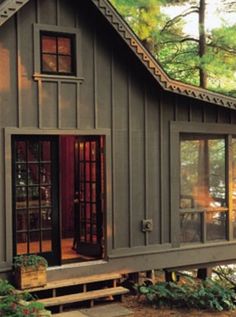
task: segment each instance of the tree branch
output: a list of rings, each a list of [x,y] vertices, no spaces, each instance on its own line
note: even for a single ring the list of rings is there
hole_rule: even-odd
[[[193,13],[197,13],[199,12],[199,8],[195,6],[193,7],[192,7],[188,10],[176,16],[172,19],[167,21],[163,28],[162,28],[160,32],[162,33],[162,32],[166,31],[166,29],[171,27],[174,23],[176,23],[181,19]]]

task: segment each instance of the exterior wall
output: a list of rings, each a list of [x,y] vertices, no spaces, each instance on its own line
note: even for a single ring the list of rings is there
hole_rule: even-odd
[[[107,152],[107,159],[109,169],[107,195],[108,200],[107,221],[108,262],[96,268],[97,272],[117,270],[129,271],[197,264],[216,261],[215,250],[221,251],[220,261],[232,258],[232,244],[227,250],[223,247],[201,248],[196,252],[191,248],[182,251],[174,248],[173,232],[178,223],[171,226],[170,139],[170,121],[235,124],[236,120],[235,111],[204,103],[193,99],[164,92],[153,79],[120,39],[97,13],[88,1],[71,1],[69,6],[67,0],[32,0],[26,5],[0,29],[0,70],[5,75],[0,77],[0,174],[5,176],[0,179],[0,270],[4,271],[9,268],[12,260],[12,238],[10,164],[10,139],[9,135],[4,139],[4,128],[14,128],[15,132],[24,133],[29,132],[41,134],[77,134],[81,131],[95,134],[106,130],[111,137],[111,146]],[[79,32],[78,65],[77,79],[34,74],[39,62],[35,58],[37,46],[34,38],[36,28],[41,25],[50,27],[73,28]],[[145,233],[140,229],[142,219],[153,219],[153,231]],[[94,266],[84,267],[80,267],[81,274],[89,274],[90,270],[94,270]],[[51,279],[58,277],[61,270],[50,270]],[[77,274],[78,268],[67,269],[68,276]]]

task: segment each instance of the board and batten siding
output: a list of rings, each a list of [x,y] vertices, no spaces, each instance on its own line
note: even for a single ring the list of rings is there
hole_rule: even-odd
[[[111,147],[109,160],[111,160],[111,187],[108,192],[112,210],[107,210],[110,216],[107,225],[109,244],[109,256],[134,253],[138,250],[147,252],[148,248],[157,249],[170,248],[172,243],[170,209],[170,121],[230,123],[234,124],[236,120],[235,112],[199,101],[165,92],[155,81],[111,28],[87,1],[49,0],[32,0],[27,4],[12,18],[0,28],[0,168],[0,173],[6,177],[0,177],[0,270],[8,266],[12,259],[12,235],[11,210],[6,209],[11,198],[5,187],[5,179],[9,174],[5,167],[6,148],[11,146],[4,144],[4,128],[35,129],[50,134],[50,129],[66,131],[86,130],[90,133],[99,129],[109,129],[111,133]],[[34,25],[48,25],[48,28],[58,26],[60,31],[65,27],[79,30],[79,48],[77,55],[80,67],[76,78],[34,75],[35,65]],[[142,232],[140,222],[144,219],[152,219],[154,228],[150,233]]]

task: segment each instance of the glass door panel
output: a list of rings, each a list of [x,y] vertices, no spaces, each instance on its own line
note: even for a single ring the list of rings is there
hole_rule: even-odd
[[[103,219],[105,203],[104,202],[104,193],[105,187],[104,183],[105,179],[104,174],[104,137],[100,136],[86,136],[77,138],[75,145],[75,224],[75,236],[74,247],[78,253],[88,256],[97,257],[103,257]]]
[[[18,136],[13,138],[13,173],[14,217],[15,223],[14,230],[15,236],[14,249],[16,255],[21,254],[37,253],[43,255],[49,262],[49,264],[59,264],[59,257],[60,243],[58,226],[57,189],[57,176],[58,174],[56,160],[54,156],[57,152],[57,138],[40,136],[35,137],[31,136]]]

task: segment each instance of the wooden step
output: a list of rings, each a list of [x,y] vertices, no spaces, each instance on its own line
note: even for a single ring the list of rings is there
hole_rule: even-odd
[[[103,289],[90,291],[67,295],[38,300],[38,302],[42,303],[46,306],[44,307],[61,306],[66,304],[70,304],[78,302],[87,301],[92,301],[92,300],[101,298],[109,296],[114,296],[121,295],[125,294],[129,292],[129,290],[123,287],[120,286],[118,287],[107,288]]]
[[[38,292],[40,291],[51,290],[66,287],[74,286],[79,285],[86,285],[92,283],[107,281],[115,281],[120,279],[121,275],[117,273],[108,273],[110,274],[105,274],[93,275],[85,277],[81,277],[70,279],[57,280],[52,282],[48,282],[46,286],[37,288],[27,289],[28,292]]]

